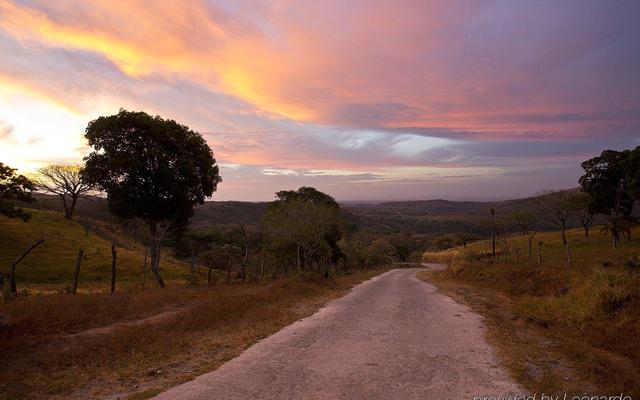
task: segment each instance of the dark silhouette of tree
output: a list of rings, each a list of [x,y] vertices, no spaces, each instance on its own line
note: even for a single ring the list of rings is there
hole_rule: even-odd
[[[585,173],[579,180],[583,192],[587,193],[591,199],[589,207],[592,212],[599,213],[616,217],[630,215],[632,210],[635,197],[631,190],[635,185],[634,175],[628,171],[632,170],[630,163],[631,150],[620,151],[604,150],[601,155],[585,161],[581,164]],[[635,156],[633,160],[639,160]]]
[[[25,222],[29,220],[31,215],[20,208],[16,208],[12,200],[16,200],[26,202],[35,202],[31,192],[36,189],[34,185],[27,177],[15,173],[16,170],[0,162],[0,213],[10,218],[20,218]]]
[[[35,181],[36,189],[58,196],[61,199],[65,213],[65,218],[71,220],[77,203],[78,199],[92,190],[93,186],[84,180],[82,176],[82,167],[75,165],[49,165],[38,170],[38,176]]]
[[[213,153],[200,134],[174,121],[151,116],[143,112],[131,112],[121,109],[118,114],[99,118],[89,123],[85,135],[94,150],[85,158],[86,164],[81,176],[90,184],[95,185],[107,193],[110,211],[122,218],[140,218],[149,224],[151,268],[160,286],[165,287],[159,272],[160,251],[162,240],[178,227],[187,223],[193,213],[193,207],[212,195],[221,179]]]
[[[569,192],[565,191],[548,190],[541,193],[535,199],[535,203],[541,218],[554,225],[560,230],[563,245],[567,245],[566,232],[567,223],[573,214],[573,211],[570,200],[571,196]]]
[[[620,242],[623,235],[630,237],[632,231],[632,227],[637,224],[637,220],[629,216],[611,216],[607,219],[607,223],[602,226],[601,231],[607,235],[611,235],[613,248],[615,251],[619,242]]]

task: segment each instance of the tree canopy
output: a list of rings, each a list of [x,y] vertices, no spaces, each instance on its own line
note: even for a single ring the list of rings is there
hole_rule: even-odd
[[[638,183],[640,168],[640,147],[633,150],[616,151],[610,150],[605,150],[598,156],[585,161],[581,165],[585,172],[579,181],[583,192],[591,196],[590,210],[594,213],[600,213],[608,215],[630,215],[634,202],[638,197],[638,192],[632,189],[640,187]]]
[[[0,213],[10,218],[20,218],[27,222],[31,216],[21,208],[17,208],[11,200],[16,200],[26,202],[31,202],[35,201],[31,193],[35,188],[34,184],[27,177],[15,173],[16,170],[0,162]]]
[[[118,114],[96,119],[88,124],[85,135],[93,151],[85,158],[86,164],[82,174],[84,181],[106,191],[110,210],[121,218],[141,218],[149,224],[151,236],[151,267],[161,287],[165,285],[157,271],[161,241],[170,231],[169,227],[184,225],[193,214],[193,207],[212,195],[221,181],[217,164],[212,151],[200,134],[172,120],[167,120],[141,112],[121,110]]]
[[[86,164],[83,174],[87,181],[96,185],[107,193],[111,211],[123,218],[138,217],[148,221],[159,221],[171,219],[183,221],[191,217],[194,204],[200,204],[215,191],[221,180],[218,167],[212,151],[200,134],[172,120],[165,120],[158,116],[153,117],[146,113],[121,110],[118,114],[99,118],[89,123],[85,134],[93,151],[85,158]]]

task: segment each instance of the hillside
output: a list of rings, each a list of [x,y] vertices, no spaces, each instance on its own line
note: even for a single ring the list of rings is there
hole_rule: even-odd
[[[341,204],[345,216],[350,225],[368,231],[385,234],[405,232],[420,234],[438,234],[463,232],[480,236],[488,235],[489,209],[495,208],[498,218],[508,218],[513,211],[534,210],[533,198],[524,198],[495,202],[479,202],[442,200],[400,201],[367,204],[349,202]],[[264,213],[269,203],[264,202],[216,201],[207,201],[204,205],[196,206],[191,226],[197,229],[218,225],[241,224],[257,224]],[[78,204],[77,215],[100,220],[109,220],[114,218],[109,214],[105,198],[81,199]],[[50,196],[38,194],[36,203],[21,206],[39,209],[61,211],[61,207],[57,198]],[[537,229],[543,230],[554,228],[543,221],[538,221]],[[572,222],[571,227],[576,225]]]
[[[7,274],[12,262],[38,239],[44,238],[45,242],[22,260],[17,269],[18,288],[35,284],[51,284],[59,289],[71,284],[76,257],[79,249],[83,249],[85,255],[81,266],[80,289],[84,290],[83,283],[109,282],[111,266],[111,242],[91,229],[87,232],[78,222],[65,220],[61,213],[51,211],[31,210],[32,218],[26,223],[19,219],[10,219],[0,215],[0,272]],[[117,237],[117,276],[118,284],[142,284],[145,249],[141,244],[130,241],[114,232],[112,236]],[[187,267],[165,254],[161,263],[161,272],[168,280],[186,277]],[[110,226],[102,226],[107,232]],[[146,273],[147,279],[151,279],[150,273]]]
[[[498,257],[494,260],[490,257],[491,242],[485,240],[445,251],[424,254],[424,261],[443,262],[452,265],[449,270],[433,274],[429,279],[457,300],[465,302],[487,318],[492,335],[515,376],[519,377],[529,389],[550,392],[583,391],[590,387],[596,392],[624,392],[637,397],[640,393],[640,240],[623,240],[614,252],[611,239],[595,227],[587,239],[580,228],[568,231],[571,260],[558,232],[540,232],[533,239],[532,258],[529,262],[527,239],[521,235],[513,235],[497,242]],[[562,368],[576,368],[576,377],[569,382],[564,379],[568,373]],[[536,255],[540,247],[541,263]],[[631,238],[640,233],[636,229]]]

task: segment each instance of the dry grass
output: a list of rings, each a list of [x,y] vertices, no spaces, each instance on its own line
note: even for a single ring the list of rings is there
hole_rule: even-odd
[[[116,394],[121,397],[142,398],[148,397],[168,387],[214,369],[260,339],[313,312],[328,300],[341,295],[354,285],[382,271],[368,271],[326,280],[312,277],[297,277],[261,282],[193,288],[175,287],[123,293],[113,296],[98,294],[35,296],[21,299],[0,306],[0,312],[11,315],[10,327],[0,330],[0,398],[100,398]],[[139,324],[119,325],[100,334],[68,335],[94,327],[156,315],[167,310],[177,310],[166,317]]]
[[[531,390],[564,391],[589,391],[590,387],[605,393],[623,392],[636,397],[640,396],[640,285],[639,242],[626,240],[615,253],[612,249],[609,239],[597,234],[590,238],[584,238],[578,230],[570,232],[569,237],[573,255],[571,264],[566,260],[566,250],[559,242],[557,233],[538,234],[536,242],[542,241],[543,262],[530,264],[524,254],[526,240],[520,236],[509,238],[507,243],[512,250],[510,255],[503,252],[497,262],[483,256],[489,250],[489,243],[485,241],[476,243],[466,249],[458,248],[437,254],[431,253],[425,254],[425,260],[447,262],[453,266],[448,270],[433,274],[432,279],[437,285],[464,300],[488,318],[495,339],[514,375]],[[517,262],[513,249],[521,248],[520,263]]]

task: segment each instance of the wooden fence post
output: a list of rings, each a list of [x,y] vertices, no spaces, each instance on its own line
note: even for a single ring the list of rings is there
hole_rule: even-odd
[[[15,271],[18,264],[21,260],[33,250],[45,241],[44,239],[40,239],[28,249],[20,256],[14,261],[11,267],[9,279],[10,279],[10,292],[13,296],[17,294],[17,288],[15,275]]]

